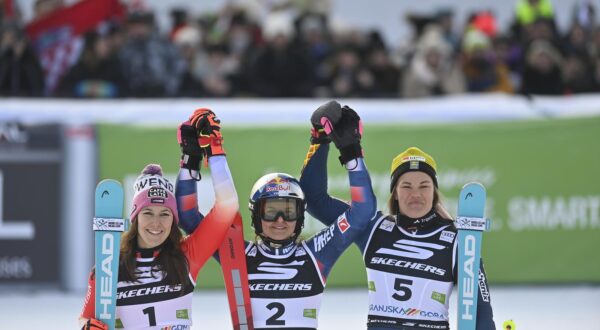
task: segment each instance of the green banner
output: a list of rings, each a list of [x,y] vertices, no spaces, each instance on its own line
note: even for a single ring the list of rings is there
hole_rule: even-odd
[[[600,248],[600,154],[597,147],[600,136],[600,117],[591,118],[454,125],[365,126],[363,142],[366,162],[369,168],[380,209],[386,212],[386,202],[389,196],[389,171],[392,158],[409,146],[418,146],[433,156],[438,164],[439,183],[445,205],[455,215],[458,191],[466,182],[477,180],[486,186],[488,195],[487,216],[493,220],[492,231],[484,234],[482,254],[490,283],[543,283],[600,282],[600,264],[596,255]],[[224,123],[223,133],[228,160],[238,193],[247,239],[254,239],[247,207],[248,196],[254,181],[265,173],[279,171],[299,176],[308,147],[308,127],[229,127]],[[113,125],[101,125],[99,129],[100,178],[115,178],[128,184],[147,163],[161,163],[166,174],[175,177],[178,170],[179,150],[176,140],[176,128],[161,128]],[[328,286],[366,286],[366,277],[361,255],[357,247],[353,245],[338,261],[328,279]],[[329,193],[342,199],[349,196],[347,175],[337,160],[338,152],[332,147],[329,159]],[[222,286],[222,277],[217,264],[212,260],[201,272],[198,279],[200,287]],[[306,239],[323,227],[309,216],[303,235]],[[211,186],[201,187],[198,195],[212,195]]]

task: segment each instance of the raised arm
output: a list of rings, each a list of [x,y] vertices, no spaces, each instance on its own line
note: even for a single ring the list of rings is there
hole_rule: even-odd
[[[315,110],[311,117],[311,144],[309,150],[305,159],[300,181],[302,188],[306,195],[307,207],[307,211],[318,220],[327,226],[333,223],[337,217],[349,207],[347,203],[329,195],[327,191],[327,184],[328,180],[327,171],[327,158],[333,129],[332,125],[338,123],[342,117],[342,107],[335,101],[329,101]],[[351,159],[358,157],[358,153],[356,156],[345,160],[342,164]],[[360,142],[360,133],[357,138]]]
[[[182,166],[178,179],[177,191],[176,195],[179,206],[180,222],[191,234],[185,238],[183,245],[190,264],[190,272],[195,275],[208,259],[219,247],[234,219],[239,210],[239,205],[235,188],[222,145],[222,136],[220,132],[220,122],[212,111],[205,109],[198,109],[190,119],[189,124],[197,128],[198,136],[197,141],[203,152],[201,157],[208,157],[208,164],[211,171],[211,175],[215,196],[215,204],[208,214],[203,218],[197,207],[196,184],[194,177],[199,179],[195,172]]]
[[[341,108],[337,102],[330,102],[323,106],[332,114],[327,112],[321,115],[331,118],[337,118],[336,122],[330,128],[325,130],[341,153],[340,161],[345,167],[349,175],[351,201],[350,205],[344,204],[344,208],[335,215],[334,223],[326,229],[307,242],[310,250],[322,266],[322,275],[326,276],[337,259],[343,252],[355,239],[363,234],[369,223],[376,216],[376,201],[371,182],[362,154],[360,143],[362,136],[362,131],[360,118],[356,112],[348,107]],[[314,204],[322,203],[318,200],[326,199],[330,203],[335,204],[335,200],[327,195],[328,199],[324,197],[326,192],[312,197],[310,192],[305,192],[305,199],[310,200],[315,199]],[[341,112],[341,116],[335,115]],[[316,182],[322,178],[316,178]],[[325,167],[322,171],[327,172]]]
[[[348,171],[350,181],[351,201],[350,207],[346,208],[342,213],[337,216],[334,222],[330,226],[314,236],[306,242],[307,247],[316,259],[321,267],[321,274],[326,278],[339,257],[357,238],[362,236],[376,214],[376,200],[372,190],[371,181],[362,157],[351,161],[353,165]]]
[[[327,164],[327,160],[329,148],[329,143],[312,143],[306,157],[301,175],[299,180],[306,199],[308,213],[327,226],[331,225],[337,218],[342,213],[350,206],[345,202],[329,195],[327,190],[328,186]]]

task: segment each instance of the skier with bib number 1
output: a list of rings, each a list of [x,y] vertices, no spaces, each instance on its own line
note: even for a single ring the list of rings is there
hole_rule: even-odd
[[[182,201],[176,201],[175,188],[163,175],[161,167],[155,164],[148,164],[134,183],[133,208],[130,215],[131,225],[128,231],[124,233],[121,242],[119,262],[118,288],[116,294],[116,328],[134,329],[165,328],[190,329],[192,322],[192,295],[199,270],[217,249],[239,210],[237,196],[224,154],[207,159],[211,169],[216,202],[214,207],[194,233],[184,237],[177,226],[180,219],[177,206]],[[179,135],[179,141],[182,149],[187,156],[180,164],[183,169],[191,168],[198,169],[203,155],[198,144],[198,134],[204,134],[209,141],[215,139],[222,140],[220,133],[209,129],[206,125],[211,112],[202,110],[195,113],[195,120],[204,124],[196,127],[197,131],[188,131],[183,136]],[[94,318],[95,299],[95,273],[93,269],[89,278],[88,290],[80,320],[82,329],[108,329],[107,325]],[[189,174],[182,170],[182,175]]]

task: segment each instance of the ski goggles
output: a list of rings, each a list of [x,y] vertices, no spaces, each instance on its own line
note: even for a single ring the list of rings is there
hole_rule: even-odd
[[[297,199],[291,198],[269,198],[264,200],[261,204],[260,212],[260,216],[263,221],[274,222],[281,216],[284,220],[289,222],[298,220],[300,218],[301,206],[301,201]]]

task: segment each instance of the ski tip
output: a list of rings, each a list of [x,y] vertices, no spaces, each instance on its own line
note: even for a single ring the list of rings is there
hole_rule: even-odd
[[[465,184],[461,190],[460,196],[462,201],[463,200],[467,200],[473,198],[484,197],[485,199],[486,194],[486,190],[485,188],[481,183],[477,182],[471,182],[466,184]]]
[[[475,190],[480,189],[485,191],[486,190],[484,186],[480,182],[474,181],[473,181],[465,184],[462,189],[470,189]]]
[[[96,191],[100,193],[100,197],[104,197],[112,191],[116,190],[118,191],[122,191],[123,189],[121,184],[119,181],[112,179],[104,179],[97,184]]]

